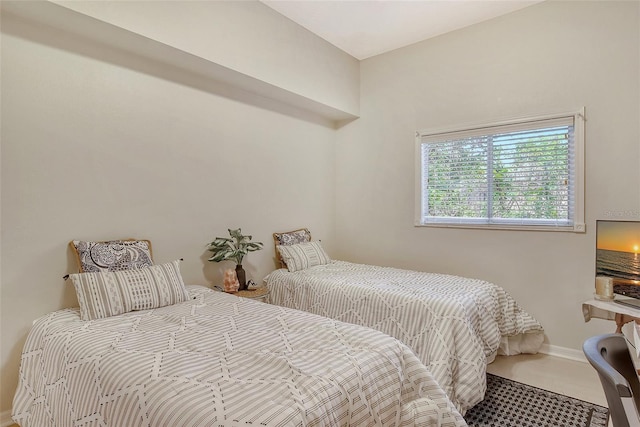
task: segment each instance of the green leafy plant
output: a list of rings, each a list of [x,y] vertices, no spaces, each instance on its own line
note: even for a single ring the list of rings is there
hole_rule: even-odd
[[[207,249],[214,254],[207,261],[218,262],[228,260],[233,260],[236,264],[241,266],[244,258],[249,252],[257,251],[263,248],[263,243],[251,241],[252,235],[243,235],[240,228],[234,230],[228,229],[230,238],[224,237],[216,237],[215,240],[207,245]]]

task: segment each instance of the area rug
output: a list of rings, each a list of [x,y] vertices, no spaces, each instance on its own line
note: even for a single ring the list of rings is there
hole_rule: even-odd
[[[596,427],[606,427],[608,423],[608,409],[594,404],[503,378],[487,373],[487,391],[484,400],[469,410],[464,417],[469,427]]]

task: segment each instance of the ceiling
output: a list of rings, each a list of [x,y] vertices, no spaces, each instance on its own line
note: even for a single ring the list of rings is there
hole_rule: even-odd
[[[543,0],[359,0],[261,0],[263,3],[346,52],[360,60],[408,45],[527,7]]]

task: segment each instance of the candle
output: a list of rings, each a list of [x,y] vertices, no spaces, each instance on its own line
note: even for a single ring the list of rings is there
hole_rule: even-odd
[[[611,277],[597,276],[596,279],[596,295],[607,298],[613,298],[613,282]]]

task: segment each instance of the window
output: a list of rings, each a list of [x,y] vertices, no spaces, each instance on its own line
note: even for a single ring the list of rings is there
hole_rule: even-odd
[[[584,116],[583,110],[577,113],[533,118],[453,130],[417,132],[416,152],[416,225],[528,229],[584,232],[583,183],[584,144],[583,129]]]

